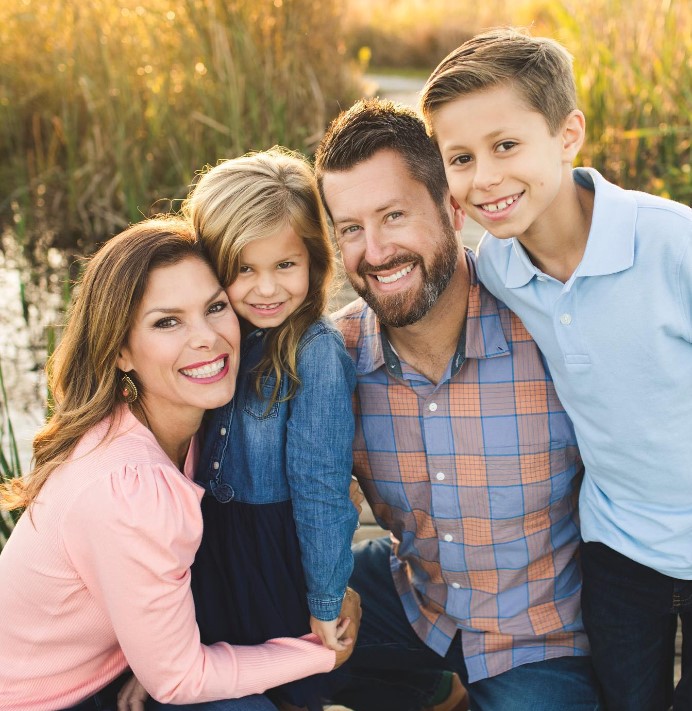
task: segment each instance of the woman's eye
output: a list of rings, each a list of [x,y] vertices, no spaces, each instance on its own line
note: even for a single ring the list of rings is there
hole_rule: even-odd
[[[219,313],[223,311],[228,307],[228,303],[224,301],[218,301],[210,306],[208,312],[211,313]]]
[[[176,318],[171,317],[167,317],[159,320],[154,324],[155,328],[162,329],[166,329],[174,327],[178,322]]]

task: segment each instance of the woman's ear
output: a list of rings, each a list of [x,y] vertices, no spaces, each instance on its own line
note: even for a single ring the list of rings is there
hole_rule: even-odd
[[[583,113],[579,110],[575,109],[568,115],[563,124],[561,131],[563,149],[563,156],[566,162],[573,163],[582,146],[585,138],[585,118]]]
[[[133,366],[128,347],[124,345],[120,350],[116,361],[116,365],[122,372],[127,373],[132,370],[133,370]]]

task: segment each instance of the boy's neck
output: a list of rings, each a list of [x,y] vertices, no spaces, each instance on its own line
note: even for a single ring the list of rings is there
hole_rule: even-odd
[[[594,201],[594,192],[581,186],[570,178],[569,182],[565,185],[565,193],[556,202],[559,207],[552,220],[544,220],[540,225],[535,225],[524,233],[519,239],[536,267],[546,274],[564,283],[568,281],[582,260],[590,232]]]

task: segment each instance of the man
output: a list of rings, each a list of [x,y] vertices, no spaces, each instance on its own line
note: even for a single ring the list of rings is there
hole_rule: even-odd
[[[361,297],[334,315],[358,370],[354,470],[376,517],[392,536],[358,545],[352,585],[361,593],[364,611],[359,640],[339,700],[360,711],[415,710],[433,702],[441,676],[430,669],[455,671],[469,690],[472,708],[486,711],[598,709],[598,698],[579,609],[580,579],[576,556],[579,543],[577,496],[582,470],[572,427],[557,398],[541,354],[519,320],[478,283],[473,255],[461,249],[457,236],[464,214],[450,197],[440,156],[416,114],[389,101],[362,100],[333,121],[318,149],[314,167],[350,283]]]

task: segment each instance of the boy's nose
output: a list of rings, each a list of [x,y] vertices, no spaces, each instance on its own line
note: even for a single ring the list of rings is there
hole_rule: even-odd
[[[483,161],[477,160],[473,180],[473,187],[480,190],[486,190],[500,183],[502,179],[502,175],[497,166],[493,161]]]

